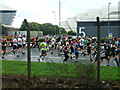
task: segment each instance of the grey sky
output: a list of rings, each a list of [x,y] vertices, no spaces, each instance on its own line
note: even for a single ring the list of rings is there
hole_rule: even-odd
[[[22,22],[25,18],[28,19],[29,22],[37,22],[43,24],[41,23],[46,23],[46,22],[55,24],[55,14],[52,12],[55,11],[56,15],[56,24],[58,24],[59,16],[59,0],[0,0],[0,3],[10,7],[17,10],[17,13],[13,23],[12,26],[19,28]],[[118,5],[118,1],[120,1],[120,0],[61,0],[61,19],[64,20],[69,17],[72,17],[79,13],[85,12],[89,9],[100,9],[104,6],[107,6],[110,1],[111,5],[112,6],[116,6]]]

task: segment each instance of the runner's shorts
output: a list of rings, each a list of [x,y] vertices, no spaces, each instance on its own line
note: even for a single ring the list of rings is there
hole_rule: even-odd
[[[21,48],[23,46],[20,44],[18,44],[18,48]]]
[[[42,50],[42,53],[45,54],[46,52],[46,50]]]
[[[6,53],[6,50],[3,50],[4,53]]]
[[[19,48],[15,45],[13,45],[13,50]]]
[[[79,53],[77,52],[74,53],[76,54],[74,55],[79,56]]]

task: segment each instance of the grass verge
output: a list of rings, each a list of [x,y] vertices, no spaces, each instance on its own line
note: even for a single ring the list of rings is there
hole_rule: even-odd
[[[42,77],[40,76],[55,77],[68,77],[81,78],[88,77],[86,78],[91,78],[91,77],[96,79],[97,77],[97,67],[93,65],[89,64],[88,65],[80,64],[69,64],[57,63],[53,63],[37,62],[31,62],[31,76],[34,77],[32,76],[37,76]],[[12,61],[2,60],[2,74],[20,75],[25,75],[26,77],[27,73],[27,62],[25,61]],[[105,66],[101,66],[100,69],[100,76],[102,80],[119,80],[119,67],[110,67],[112,66],[107,67]]]

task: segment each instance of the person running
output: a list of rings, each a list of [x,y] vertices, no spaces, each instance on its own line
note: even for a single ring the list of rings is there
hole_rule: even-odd
[[[89,39],[86,45],[87,49],[87,53],[84,52],[84,54],[89,55],[90,56],[90,60],[93,61],[91,57],[91,40]]]
[[[115,54],[119,55],[119,65],[120,63],[120,39],[118,39],[117,43],[116,41],[117,53]]]
[[[70,50],[71,50],[70,54],[72,57],[72,53],[74,52],[74,44],[73,39],[70,44]]]
[[[13,36],[11,36],[11,40],[10,41],[11,47],[13,47]]]
[[[2,48],[2,52],[3,51],[2,55],[2,59],[3,57],[4,59],[6,52],[7,40],[5,36],[4,36],[2,40],[2,46],[1,44]]]
[[[77,59],[78,59],[79,53],[78,54],[78,49],[79,47],[77,42],[79,41],[75,40],[74,50],[75,54],[75,56],[72,56],[75,57]],[[72,59],[72,57],[71,55],[71,58],[69,59]],[[76,59],[76,61],[77,61],[77,60]]]
[[[62,38],[58,43],[58,56],[60,56],[60,54],[62,51]]]
[[[27,48],[26,47],[26,36],[24,35],[22,39],[23,45],[23,49]]]
[[[69,58],[69,43],[67,41],[66,46],[65,45],[63,49],[64,53],[64,56],[65,60],[64,58],[63,63],[67,61]]]
[[[34,36],[31,40],[32,42],[32,46],[30,47],[34,48],[35,44],[35,38]]]
[[[46,47],[46,51],[49,52],[50,51],[49,44],[49,38],[46,38],[46,42],[47,46]]]
[[[111,56],[114,57],[115,63],[116,61],[117,66],[119,66],[119,63],[117,59],[116,48],[114,44],[111,49],[110,56],[111,58]]]
[[[53,54],[53,50],[55,49],[56,37],[57,36],[54,36],[51,41],[52,49],[51,54]]]
[[[1,57],[1,53],[2,45],[2,37],[0,35],[0,55]]]
[[[82,51],[81,54],[84,54],[84,36],[82,36],[82,38],[80,40],[80,50]]]
[[[40,45],[42,47],[42,51],[41,54],[38,59],[40,63],[40,59],[43,55],[44,58],[47,54],[46,47],[47,46],[46,42],[46,38]],[[43,57],[42,60],[44,59]]]
[[[34,47],[34,49],[37,45],[39,51],[40,51],[39,42],[38,43],[39,37],[39,36],[38,34],[35,41],[36,43]]]
[[[22,40],[22,36],[20,35],[19,35],[18,40],[18,49],[21,49],[22,54],[26,54],[23,52]]]
[[[106,41],[108,42],[105,42],[104,47],[105,51],[100,58],[100,62],[104,61],[102,60],[105,59],[107,60],[107,65],[105,66],[109,66],[110,56],[110,50],[111,48],[110,41]],[[106,45],[106,43],[107,43],[107,44]]]
[[[46,39],[49,39],[49,35],[50,34],[46,35]]]
[[[96,62],[97,60],[97,55],[98,51],[97,50],[97,46],[96,46],[93,48],[94,52],[92,53],[93,59],[92,64]]]
[[[61,33],[58,37],[58,43],[61,39]]]
[[[108,43],[108,37],[106,37],[104,43],[104,48],[106,51],[106,46]]]
[[[18,44],[17,37],[16,35],[15,38],[13,40],[13,49],[8,52],[9,55],[10,52],[14,52],[14,55],[16,51],[16,56],[19,57],[18,52],[18,46],[17,42]]]

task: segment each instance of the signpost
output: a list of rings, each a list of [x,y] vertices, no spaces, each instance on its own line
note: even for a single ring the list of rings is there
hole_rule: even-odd
[[[100,24],[99,17],[95,18],[97,19],[97,40],[98,38],[97,42],[98,40],[97,49],[98,50],[97,57],[97,81],[99,85],[100,79]]]
[[[28,79],[30,82],[31,78],[31,56],[30,43],[30,32],[29,25],[26,19],[24,19],[25,25],[26,23],[27,31],[27,53],[28,65]]]

